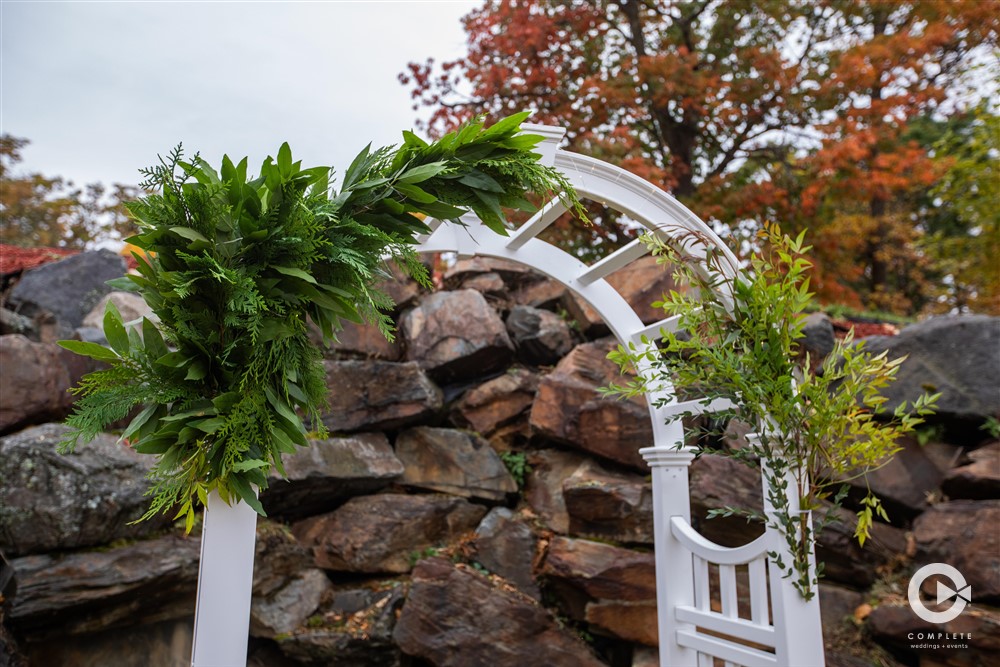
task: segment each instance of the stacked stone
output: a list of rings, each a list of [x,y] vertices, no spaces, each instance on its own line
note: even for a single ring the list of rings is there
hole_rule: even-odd
[[[307,665],[655,665],[657,638],[651,492],[648,470],[636,451],[653,440],[644,400],[619,401],[602,398],[594,390],[618,378],[618,369],[605,357],[614,344],[592,310],[554,282],[513,263],[475,258],[459,262],[444,277],[444,290],[428,294],[400,276],[386,285],[397,302],[398,341],[388,343],[371,327],[348,325],[326,357],[330,404],[321,421],[331,435],[286,458],[287,479],[274,478],[261,499],[270,518],[259,522],[252,608],[250,665]],[[37,332],[0,335],[3,375],[0,439],[0,591],[4,599],[0,665],[15,664],[14,641],[34,665],[188,665],[199,545],[198,530],[185,539],[166,519],[130,525],[144,510],[149,457],[137,455],[110,434],[64,458],[53,451],[65,428],[56,422],[72,405],[64,390],[79,373]],[[869,345],[913,353],[893,401],[910,398],[930,382],[948,394],[927,443],[903,442],[899,458],[872,476],[872,489],[885,499],[893,524],[876,523],[871,544],[861,551],[853,540],[852,512],[844,511],[821,533],[819,558],[827,563],[821,593],[830,664],[854,665],[874,656],[889,665],[912,659],[906,634],[921,625],[905,604],[905,579],[920,564],[942,560],[959,568],[972,586],[974,603],[951,631],[972,633],[971,663],[994,656],[1000,603],[1000,544],[994,527],[1000,519],[1000,444],[977,429],[987,416],[1000,414],[996,383],[1000,319],[971,317],[933,320]],[[758,473],[721,455],[705,454],[691,466],[693,522],[709,539],[732,546],[754,539],[760,528],[739,519],[704,519],[708,509],[728,505],[760,508],[761,491]],[[646,258],[611,277],[615,287],[632,303],[650,303],[672,287],[669,276]],[[97,336],[92,330],[39,306],[29,317],[80,337]],[[830,351],[830,321],[815,316],[807,339],[817,355]],[[719,448],[742,446],[738,423]],[[44,301],[23,291],[7,306]],[[659,319],[653,308],[639,311],[646,323]],[[42,381],[47,368],[60,377]]]

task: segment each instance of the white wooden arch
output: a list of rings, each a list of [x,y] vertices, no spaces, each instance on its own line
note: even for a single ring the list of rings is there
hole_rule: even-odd
[[[728,549],[703,538],[691,525],[688,469],[694,453],[674,446],[684,440],[682,424],[666,419],[681,412],[711,412],[725,406],[703,406],[696,401],[676,402],[668,386],[648,396],[654,442],[639,451],[652,469],[659,651],[661,667],[710,667],[718,657],[727,666],[766,667],[824,665],[818,596],[806,603],[788,580],[770,567],[768,552],[777,552],[791,563],[784,537],[771,528],[750,544]],[[675,317],[645,326],[631,305],[605,279],[648,252],[638,239],[591,265],[536,237],[567,210],[555,197],[507,238],[490,231],[473,214],[463,218],[464,227],[431,221],[432,233],[420,241],[419,252],[456,252],[460,257],[487,256],[519,262],[560,282],[595,309],[621,344],[643,345],[642,338],[676,326]],[[256,514],[243,503],[229,508],[215,495],[210,496],[203,529],[192,667],[244,667],[246,660],[255,536]],[[564,129],[528,124],[525,129],[547,137],[540,147],[544,162],[561,170],[582,198],[595,200],[623,213],[655,234],[672,236],[694,231],[727,260],[721,269],[735,271],[736,259],[713,231],[674,198],[639,177],[600,160],[558,149]],[[749,617],[742,617],[737,602],[737,568],[745,568],[750,594]],[[790,502],[790,511],[798,510],[796,502]]]

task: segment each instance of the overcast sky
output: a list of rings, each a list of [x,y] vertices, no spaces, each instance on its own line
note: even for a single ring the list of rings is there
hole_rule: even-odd
[[[22,2],[1,0],[0,71],[0,131],[30,140],[20,169],[69,178],[79,185],[93,181],[138,183],[137,168],[149,165],[179,141],[217,166],[224,152],[236,159],[249,154],[252,172],[285,140],[305,166],[332,165],[341,173],[369,140],[378,145],[398,143],[400,130],[411,128],[416,117],[407,90],[396,79],[409,61],[446,60],[464,54],[465,36],[459,19],[478,3],[419,0],[380,2]]]

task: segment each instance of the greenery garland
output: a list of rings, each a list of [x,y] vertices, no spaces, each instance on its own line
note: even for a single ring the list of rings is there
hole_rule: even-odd
[[[673,268],[675,283],[682,288],[653,305],[678,318],[677,331],[664,330],[643,345],[620,346],[608,356],[624,370],[637,373],[632,381],[604,388],[604,393],[624,397],[656,392],[692,394],[705,406],[723,398],[731,407],[714,412],[712,420],[693,420],[685,435],[700,453],[725,436],[731,419],[743,421],[755,435],[741,448],[709,451],[729,456],[762,472],[767,499],[775,511],[766,515],[743,508],[725,507],[709,510],[709,517],[736,515],[763,522],[785,535],[790,563],[771,551],[772,561],[807,601],[815,595],[823,564],[809,570],[817,533],[836,518],[847,496],[849,480],[867,480],[867,474],[888,463],[899,449],[898,440],[914,431],[932,411],[939,395],[920,395],[911,406],[903,402],[890,414],[881,410],[887,399],[880,392],[894,381],[904,358],[889,360],[885,352],[874,356],[853,340],[853,331],[817,364],[802,347],[807,309],[811,301],[804,234],[794,240],[770,223],[756,236],[760,249],[752,254],[745,267],[732,266],[707,237],[682,229],[673,238],[651,235],[642,237],[660,263]],[[855,536],[863,547],[876,517],[889,520],[879,498],[869,488],[860,502]],[[824,510],[812,526],[809,514],[791,512],[791,497],[805,513]],[[668,418],[673,422],[695,416],[691,410]]]
[[[345,173],[339,191],[330,188],[331,171],[328,167],[300,168],[286,143],[262,164],[259,177],[248,180],[246,157],[237,165],[224,156],[219,173],[197,156],[187,163],[179,146],[157,166],[143,171],[152,194],[126,205],[140,232],[127,241],[146,252],[135,254],[139,273],[112,282],[113,287],[140,292],[158,320],[143,319],[140,327],[128,327],[110,302],[103,321],[109,348],[90,342],[61,341],[62,347],[106,363],[107,368],[87,374],[75,390],[79,397],[60,451],[70,451],[141,407],[121,436],[138,451],[159,457],[150,474],[152,503],[143,520],[177,506],[190,531],[197,506],[215,489],[227,503],[239,498],[264,515],[254,487],[264,489],[272,466],[283,474],[282,456],[308,444],[303,416],[318,428],[327,391],[321,353],[308,337],[309,320],[318,325],[325,341],[334,340],[343,320],[373,322],[391,339],[391,298],[376,288],[388,259],[395,260],[420,282],[428,284],[427,272],[414,253],[415,236],[429,231],[421,215],[456,222],[470,210],[496,233],[507,234],[503,208],[535,209],[525,198],[527,192],[557,192],[581,216],[582,210],[572,187],[558,171],[540,164],[534,149],[543,136],[520,133],[526,112],[505,118],[486,129],[481,118],[430,144],[405,131],[401,148],[363,149]]]

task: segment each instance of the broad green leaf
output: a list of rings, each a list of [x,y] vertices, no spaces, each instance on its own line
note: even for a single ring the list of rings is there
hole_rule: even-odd
[[[129,352],[130,347],[129,338],[125,328],[120,314],[113,301],[109,299],[106,305],[103,323],[104,333],[111,347],[121,356],[126,356]]]
[[[230,486],[244,502],[262,516],[267,516],[256,494],[248,483],[238,475],[229,475],[228,480]]]
[[[207,374],[207,369],[202,361],[194,361],[188,369],[184,379],[190,381],[198,381],[204,379]]]
[[[404,145],[419,148],[423,148],[428,146],[427,142],[422,139],[409,130],[404,130],[402,133],[404,140]]]
[[[284,275],[292,277],[298,278],[312,284],[317,284],[316,280],[312,275],[301,269],[291,267],[273,266],[274,270]]]
[[[437,201],[437,197],[416,185],[403,183],[398,183],[395,187],[396,190],[408,198],[419,203],[432,203]]]
[[[459,182],[472,188],[495,193],[504,193],[504,188],[494,179],[487,174],[479,170],[472,170],[460,178]]]
[[[235,463],[232,468],[235,472],[244,472],[256,469],[265,469],[269,467],[268,462],[258,459],[249,459],[247,460],[242,460]]]
[[[129,276],[121,277],[106,281],[105,284],[116,290],[132,292],[138,292],[138,284]]]
[[[156,404],[152,404],[143,409],[131,422],[121,436],[119,440],[125,440],[130,438],[142,428],[157,411],[160,406]]]
[[[177,351],[166,354],[156,360],[156,363],[165,366],[175,368],[182,368],[193,360],[184,353]]]
[[[420,165],[405,172],[399,177],[398,182],[405,184],[413,184],[422,182],[434,177],[444,171],[448,166],[447,162],[439,161]]]
[[[480,140],[496,140],[506,135],[515,133],[521,124],[532,115],[532,111],[523,111],[511,115],[504,118],[485,130],[480,136]]]
[[[344,180],[341,190],[347,190],[351,188],[362,174],[368,161],[371,148],[370,142],[355,158],[345,173]]]
[[[291,150],[289,144],[286,142],[281,145],[279,149],[277,159],[277,165],[283,177],[291,174],[292,160]]]
[[[170,231],[186,239],[193,241],[200,241],[205,243],[209,243],[209,240],[196,230],[189,227],[180,226],[170,227]]]
[[[75,353],[92,358],[99,361],[111,362],[115,362],[120,360],[119,356],[112,350],[96,343],[83,341],[71,340],[63,340],[56,343],[60,346]]]
[[[156,360],[166,355],[169,351],[158,328],[152,321],[143,316],[142,327],[142,331],[143,341],[147,356],[152,359]]]

